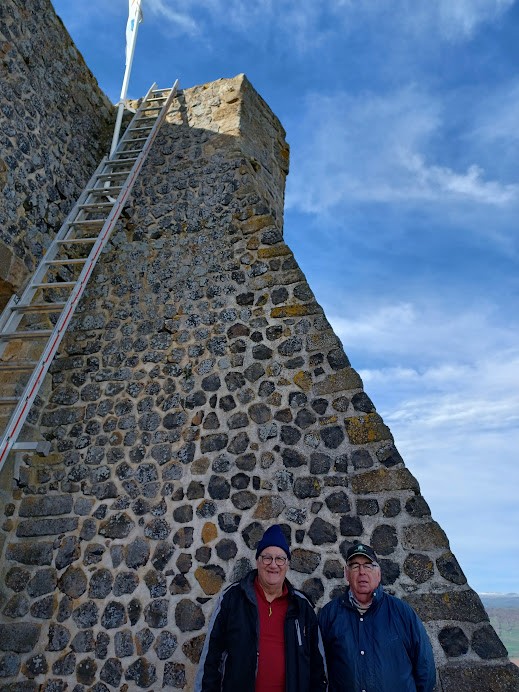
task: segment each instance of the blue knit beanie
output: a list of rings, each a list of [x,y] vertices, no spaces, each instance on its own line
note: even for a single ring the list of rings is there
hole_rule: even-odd
[[[256,560],[264,550],[269,547],[274,546],[281,548],[286,554],[289,560],[290,558],[290,550],[286,539],[282,531],[280,526],[276,524],[267,529],[258,544],[256,554]]]

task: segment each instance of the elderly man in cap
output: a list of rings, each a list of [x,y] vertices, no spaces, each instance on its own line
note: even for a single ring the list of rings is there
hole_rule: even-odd
[[[329,678],[329,692],[431,692],[435,686],[436,672],[431,645],[424,627],[414,610],[405,602],[384,592],[381,583],[381,573],[375,552],[369,545],[357,544],[348,549],[346,557],[345,577],[349,588],[345,594],[336,598],[323,607],[319,615],[319,620],[326,656]]]
[[[316,616],[306,597],[294,588],[286,578],[290,556],[288,543],[279,525],[274,525],[266,530],[257,547],[256,556],[257,569],[253,570],[240,581],[229,585],[218,598],[209,626],[202,652],[194,688],[195,692],[325,692],[327,686],[324,657]]]

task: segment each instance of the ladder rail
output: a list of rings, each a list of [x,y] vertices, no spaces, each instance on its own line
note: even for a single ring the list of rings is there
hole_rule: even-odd
[[[151,129],[146,142],[131,169],[118,197],[106,219],[94,245],[60,316],[44,349],[36,367],[29,378],[23,393],[10,418],[0,442],[0,467],[15,444],[34,400],[63,338],[79,301],[103,249],[106,244],[128,198],[160,127],[166,116],[172,101],[176,95],[178,84],[176,79]],[[134,117],[141,111],[146,110],[146,99],[157,85],[153,84]],[[123,143],[125,138],[124,134],[114,155]],[[108,159],[104,164],[110,167],[112,159]],[[86,188],[94,186],[90,183]]]

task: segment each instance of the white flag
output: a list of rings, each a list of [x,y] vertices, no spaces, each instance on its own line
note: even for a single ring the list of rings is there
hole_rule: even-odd
[[[136,32],[137,24],[141,22],[143,18],[141,8],[141,0],[129,0],[129,14],[126,29],[126,64],[127,64],[133,48],[136,37]]]

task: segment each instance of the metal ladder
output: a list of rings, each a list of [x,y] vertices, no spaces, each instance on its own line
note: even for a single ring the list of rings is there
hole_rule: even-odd
[[[0,407],[4,421],[8,420],[0,439],[0,469],[11,450],[48,454],[51,444],[47,442],[17,441],[31,407],[104,247],[108,241],[177,90],[178,79],[170,89],[159,89],[153,84],[135,113],[111,158],[103,159],[53,240],[21,296],[13,295],[0,317]]]

